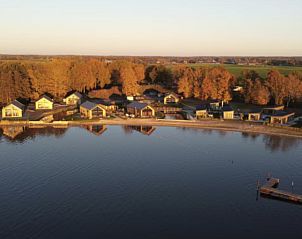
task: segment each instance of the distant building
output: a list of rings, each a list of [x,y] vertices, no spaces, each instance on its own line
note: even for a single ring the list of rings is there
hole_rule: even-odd
[[[234,111],[232,107],[228,105],[226,105],[222,107],[222,111],[223,119],[234,119]]]
[[[165,95],[164,100],[164,104],[167,104],[174,103],[174,104],[179,102],[180,100],[180,96],[176,95],[178,94],[173,93],[169,93]]]
[[[199,105],[201,106],[196,106],[195,111],[196,119],[204,119],[209,117],[207,107],[204,105]]]
[[[81,117],[89,119],[98,118],[102,118],[106,117],[106,109],[105,109],[99,105],[95,103],[88,101],[87,101],[80,105],[80,111]]]
[[[134,96],[127,96],[127,100],[130,101],[134,101]]]
[[[243,87],[241,86],[236,86],[233,88],[233,92],[242,92],[243,91]]]
[[[2,118],[22,118],[25,109],[25,105],[16,100],[13,101],[13,102],[6,106],[2,108]]]
[[[83,96],[82,94],[78,92],[74,92],[74,93],[68,95],[64,98],[63,102],[67,103],[65,104],[68,105],[80,105],[82,102]]]
[[[35,103],[35,109],[38,110],[52,110],[53,108],[53,99],[47,96],[48,95],[44,95],[40,97]]]
[[[100,106],[106,110],[106,112],[116,112],[118,108],[114,101],[103,99],[98,99],[93,102]]]
[[[268,119],[269,117],[269,123],[274,124],[286,124],[291,121],[294,120],[295,113],[291,113],[283,111],[279,111],[274,114],[269,116]]]
[[[146,118],[150,117],[154,117],[155,115],[155,109],[146,103],[142,103],[134,101],[135,102],[130,103],[127,107],[127,113],[136,117]]]
[[[207,104],[210,109],[211,110],[212,110],[216,111],[221,109],[221,104],[222,104],[220,100],[208,100],[208,103]]]
[[[141,96],[136,96],[134,97],[134,101],[136,101],[142,103],[151,104],[156,103],[160,100],[159,99],[157,96],[143,95],[139,95]]]
[[[291,121],[294,120],[295,113],[290,112],[286,112],[284,109],[286,108],[282,105],[278,106],[274,106],[268,107],[262,109],[262,118],[272,124],[286,124]]]
[[[254,111],[246,113],[247,117],[247,120],[250,121],[257,121],[261,120],[261,111]]]

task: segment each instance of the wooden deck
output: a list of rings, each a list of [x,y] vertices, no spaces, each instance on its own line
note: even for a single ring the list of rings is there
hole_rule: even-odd
[[[302,195],[300,195],[277,189],[278,186],[280,182],[280,180],[275,178],[272,178],[268,179],[267,183],[260,188],[260,193],[261,195],[270,197],[282,200],[289,201],[297,203],[302,203]]]

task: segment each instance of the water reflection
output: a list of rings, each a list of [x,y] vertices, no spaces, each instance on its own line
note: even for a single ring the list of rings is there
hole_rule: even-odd
[[[34,140],[36,137],[41,136],[55,136],[56,138],[63,137],[66,132],[67,132],[68,128],[64,128],[44,127],[36,127],[10,126],[2,126],[1,128],[2,134],[7,141],[13,143],[22,143],[28,140]]]
[[[301,140],[297,138],[291,137],[274,136],[270,135],[264,135],[263,137],[263,141],[265,144],[266,148],[271,150],[273,152],[281,151],[284,152],[288,151],[294,148],[297,148],[301,142]]]
[[[123,129],[126,134],[130,134],[134,131],[138,132],[144,135],[150,136],[156,129],[155,127],[151,126],[123,126]]]
[[[253,141],[256,141],[257,139],[260,135],[261,134],[253,133],[247,133],[243,132],[242,135],[243,138],[249,139]]]
[[[104,125],[86,125],[81,127],[87,130],[93,134],[97,136],[99,136],[103,134],[107,129],[108,128]]]
[[[242,137],[250,140],[254,142],[254,141],[258,140],[259,137],[262,136],[262,140],[265,145],[265,148],[273,152],[279,152],[277,151],[285,152],[298,147],[301,142],[302,142],[301,139],[292,137],[287,137],[272,135],[264,135],[253,133],[242,133]]]
[[[22,143],[28,140],[33,140],[39,136],[48,136],[63,137],[68,130],[69,129],[65,127],[61,128],[57,127],[47,127],[33,126],[29,127],[19,126],[2,126],[0,129],[0,139],[4,139],[8,142],[15,143]],[[253,142],[260,141],[264,143],[266,149],[275,152],[282,151],[280,152],[285,152],[298,147],[301,144],[302,140],[298,138],[291,137],[287,137],[271,135],[263,135],[255,133],[240,133],[241,137],[249,140]],[[147,136],[151,136],[155,131],[157,127],[149,126],[121,126],[125,134],[133,134],[134,132],[138,132],[142,134]],[[176,128],[176,130],[184,132],[188,132],[196,134],[211,135],[214,133],[218,133],[220,137],[227,137],[230,133],[226,131],[222,131],[209,129],[183,128]],[[99,136],[103,135],[108,129],[105,125],[86,125],[81,127],[93,134]]]

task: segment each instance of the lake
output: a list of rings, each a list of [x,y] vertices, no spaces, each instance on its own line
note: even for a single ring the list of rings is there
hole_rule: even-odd
[[[284,137],[206,130],[161,127],[157,128],[152,127],[89,126],[64,129],[43,128],[37,129],[18,127],[0,129],[0,238],[106,238],[159,239],[234,238],[302,238],[302,206],[281,201],[258,197],[256,189],[257,180],[264,183],[268,174],[281,179],[280,188],[302,194],[302,140]],[[293,180],[295,187],[290,186]]]

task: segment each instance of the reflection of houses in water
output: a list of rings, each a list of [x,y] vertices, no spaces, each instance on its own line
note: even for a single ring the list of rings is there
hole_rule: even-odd
[[[19,126],[4,126],[6,127],[2,127],[3,132],[3,136],[4,135],[9,138],[11,139],[15,139],[18,135],[22,134],[25,131],[25,127]]]
[[[103,134],[107,129],[108,128],[104,125],[87,125],[82,127],[94,134],[98,136]]]
[[[24,142],[27,140],[32,140],[38,136],[48,137],[49,136],[54,136],[58,138],[64,135],[67,130],[67,128],[57,128],[34,125],[29,127],[17,126],[2,126],[3,134],[6,137],[8,141],[13,142]]]
[[[156,130],[156,128],[152,126],[126,126],[124,127],[126,131],[130,129],[130,130],[134,130],[143,134],[149,136]]]

